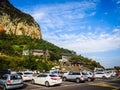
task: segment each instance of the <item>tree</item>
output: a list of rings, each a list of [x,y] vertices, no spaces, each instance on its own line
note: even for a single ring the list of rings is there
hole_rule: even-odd
[[[73,64],[75,64],[73,65],[80,63],[78,64],[82,63],[80,56],[70,56],[72,57],[68,60]]]

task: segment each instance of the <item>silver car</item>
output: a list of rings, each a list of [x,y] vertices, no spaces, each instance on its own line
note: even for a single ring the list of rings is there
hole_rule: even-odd
[[[1,76],[0,77],[0,87],[4,88],[2,89],[4,90],[18,88],[23,87],[23,83],[22,76],[17,74],[5,74]]]
[[[71,72],[71,71],[68,73],[63,75],[63,81],[69,80],[70,81],[76,81],[77,83],[82,82],[88,81],[86,80],[88,79],[87,76],[82,72]]]

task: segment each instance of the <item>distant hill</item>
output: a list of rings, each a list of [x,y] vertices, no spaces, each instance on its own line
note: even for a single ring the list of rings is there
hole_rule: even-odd
[[[74,52],[67,49],[61,48],[49,42],[42,39],[38,39],[32,38],[28,36],[23,36],[25,35],[19,36],[15,35],[5,34],[0,32],[0,52],[6,54],[6,55],[15,56],[20,56],[21,58],[23,50],[33,50],[35,49],[42,50],[46,51],[44,50],[49,50],[49,54],[50,53],[52,57],[51,56],[51,60],[58,60],[60,57],[61,53],[70,53]]]
[[[0,31],[4,31],[8,34],[23,35],[29,36],[33,38],[37,38],[41,39],[42,37],[41,30],[39,26],[32,16],[21,11],[16,8],[11,4],[10,3],[8,0],[0,0]]]
[[[32,38],[31,37],[22,35],[20,36],[8,34],[3,33],[5,32],[0,32],[0,69],[8,68],[12,68],[14,70],[18,69],[17,70],[22,68],[23,69],[39,69],[39,68],[43,70],[45,67],[45,70],[51,69],[50,68],[56,64],[58,65],[58,59],[62,58],[61,57],[61,53],[70,53],[74,52],[67,49],[61,48],[49,42],[42,39],[38,39]],[[30,55],[32,54],[26,55],[26,56],[22,54],[23,52],[23,50],[34,50],[34,49],[38,50],[42,50],[44,51],[48,50],[50,54],[50,56],[51,57],[47,58],[47,62],[45,57],[41,57]],[[49,67],[50,65],[51,67]]]

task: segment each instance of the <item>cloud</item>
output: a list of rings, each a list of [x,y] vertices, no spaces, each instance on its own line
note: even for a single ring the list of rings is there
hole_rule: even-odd
[[[44,14],[45,13],[34,13],[33,15],[34,19],[39,20],[43,18]]]
[[[77,34],[71,33],[73,34],[64,34],[56,35],[53,33],[45,34],[45,36],[49,36],[46,39],[55,44],[62,47],[67,48],[71,50],[73,50],[79,53],[79,54],[84,53],[99,52],[101,52],[113,50],[120,48],[120,29],[115,29],[114,28],[113,33],[109,34],[104,32],[102,32],[98,34],[90,32],[86,33]]]
[[[120,36],[120,30],[117,28],[113,30],[112,34],[106,32],[104,31],[108,29],[105,26],[103,32],[103,27],[100,27],[92,26],[90,22],[83,19],[87,19],[85,18],[90,17],[94,16],[96,13],[96,7],[99,2],[97,1],[99,0],[93,0],[95,1],[90,1],[72,2],[61,4],[55,4],[53,5],[51,4],[47,6],[37,6],[31,11],[33,12],[29,12],[37,21],[40,24],[42,32],[43,39],[44,39],[53,43],[61,47],[76,51],[76,52],[80,54],[80,53],[99,52],[107,51],[115,49],[120,48],[120,39],[119,34]]]
[[[56,28],[68,26],[69,28],[69,24],[72,25],[70,24],[75,24],[80,22],[80,20],[85,18],[86,17],[94,16],[96,12],[95,13],[96,6],[96,2],[86,1],[83,1],[79,2],[69,2],[62,4],[55,4],[51,5],[53,4],[46,6],[42,6],[40,5],[39,7],[39,5],[32,9],[31,12],[29,12],[42,27],[46,27],[54,29]],[[90,12],[86,12],[89,10],[90,10]],[[97,0],[92,0],[95,1]],[[54,24],[54,28],[53,26]]]

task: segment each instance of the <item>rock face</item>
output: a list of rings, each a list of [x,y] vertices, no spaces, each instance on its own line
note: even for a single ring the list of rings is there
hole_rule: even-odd
[[[0,31],[5,31],[6,34],[10,34],[21,35],[29,36],[33,38],[36,38],[41,39],[42,37],[41,31],[39,26],[35,21],[32,16],[31,16],[28,14],[24,13],[16,8],[11,4],[10,4],[8,0],[0,0]]]

